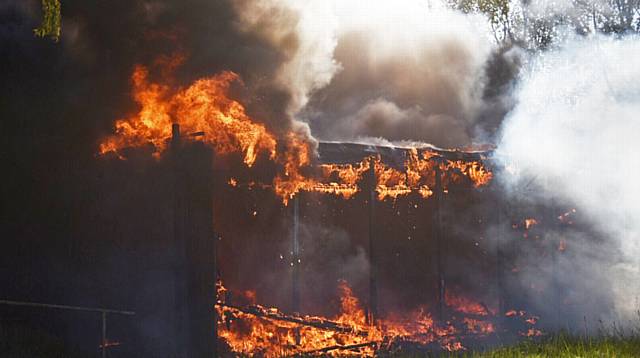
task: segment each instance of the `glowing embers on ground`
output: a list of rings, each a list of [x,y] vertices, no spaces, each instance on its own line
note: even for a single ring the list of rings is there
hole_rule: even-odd
[[[472,336],[477,339],[489,337],[496,332],[495,323],[498,319],[494,312],[482,304],[457,295],[448,294],[446,301],[449,319],[444,322],[437,322],[426,307],[420,307],[408,313],[392,313],[377,321],[375,325],[368,324],[364,309],[350,287],[344,280],[338,284],[338,292],[340,299],[340,313],[331,318],[302,315],[288,315],[275,308],[268,308],[255,304],[255,293],[243,294],[252,304],[241,307],[226,301],[226,289],[218,282],[218,294],[219,300],[216,308],[218,315],[218,335],[234,353],[243,355],[276,357],[303,354],[321,354],[365,356],[372,356],[378,353],[392,353],[401,351],[403,346],[409,345],[427,350],[443,350],[447,351],[464,350],[464,338]],[[540,331],[534,328],[538,317],[530,317],[523,311],[508,311],[504,318],[518,320],[522,328],[520,335],[539,335]]]
[[[492,174],[478,161],[443,160],[435,151],[426,148],[409,150],[403,169],[392,168],[376,155],[352,164],[323,164],[317,165],[313,146],[306,136],[291,130],[276,137],[263,123],[250,117],[241,103],[229,97],[230,85],[242,82],[236,73],[225,71],[213,76],[202,78],[185,87],[172,86],[171,72],[184,60],[179,56],[161,62],[162,83],[152,82],[149,68],[139,65],[135,67],[132,76],[132,95],[139,108],[137,112],[115,122],[115,134],[104,139],[98,148],[101,154],[114,153],[124,160],[124,149],[131,147],[153,146],[155,157],[160,157],[166,150],[172,134],[172,124],[177,123],[184,134],[205,133],[199,139],[212,147],[218,156],[239,153],[247,167],[251,167],[262,158],[273,162],[278,169],[271,183],[253,184],[265,188],[271,188],[285,203],[300,191],[327,193],[349,198],[361,190],[361,184],[373,164],[375,173],[375,189],[378,199],[395,198],[415,192],[426,198],[430,196],[435,182],[435,169],[437,165],[442,173],[442,182],[445,187],[451,182],[459,182],[467,177],[476,188],[490,182]],[[228,181],[230,185],[239,186],[236,179]]]

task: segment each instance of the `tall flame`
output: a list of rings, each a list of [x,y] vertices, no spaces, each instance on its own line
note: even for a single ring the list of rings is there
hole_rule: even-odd
[[[172,123],[178,123],[186,133],[205,132],[204,141],[213,146],[218,153],[225,154],[236,152],[243,152],[245,165],[252,166],[260,152],[267,152],[272,159],[276,153],[276,139],[262,124],[256,123],[246,114],[245,109],[239,102],[228,98],[227,93],[232,82],[239,80],[238,74],[226,71],[214,76],[198,80],[186,88],[173,91],[166,85],[149,82],[149,70],[143,66],[136,66],[132,75],[133,97],[141,108],[137,114],[116,121],[116,135],[108,137],[100,146],[100,153],[118,152],[127,147],[141,146],[151,143],[160,154],[167,148],[167,140],[171,135]]]
[[[438,165],[442,172],[448,172],[448,180],[456,182],[466,177],[476,186],[487,185],[493,176],[480,162],[450,161],[437,161],[431,160],[438,154],[427,149],[410,149],[403,170],[394,168],[383,162],[379,156],[364,158],[361,162],[352,164],[322,164],[314,168],[319,170],[303,170],[313,167],[312,150],[306,136],[290,131],[278,138],[263,125],[250,117],[241,103],[229,97],[229,89],[232,83],[241,81],[238,75],[229,71],[197,80],[187,87],[174,89],[166,84],[151,82],[148,67],[138,65],[134,69],[131,79],[133,87],[133,98],[140,108],[138,112],[115,122],[115,134],[106,138],[100,145],[99,151],[103,154],[113,152],[124,159],[123,150],[128,147],[138,147],[151,144],[155,149],[155,155],[160,156],[167,148],[173,123],[178,123],[185,134],[204,132],[202,140],[213,148],[218,155],[241,153],[245,164],[250,167],[257,161],[261,154],[278,164],[281,170],[274,178],[272,183],[261,186],[271,187],[285,204],[298,192],[303,191],[333,194],[349,199],[360,190],[360,183],[373,164],[376,181],[374,189],[379,200],[392,199],[415,192],[426,198],[430,196],[435,182],[434,169]],[[161,72],[165,78],[181,62],[180,58],[161,61],[165,69]],[[232,186],[239,185],[234,179]]]
[[[363,158],[360,162],[348,164],[331,163],[315,165],[312,148],[306,137],[292,131],[277,137],[264,125],[251,118],[241,103],[229,97],[230,85],[241,80],[237,74],[227,71],[198,80],[186,87],[173,88],[169,84],[151,82],[148,67],[138,65],[131,76],[133,98],[140,108],[136,113],[115,122],[115,134],[104,139],[99,148],[101,154],[112,152],[124,159],[124,148],[152,145],[158,158],[167,150],[168,140],[172,135],[172,124],[178,123],[184,133],[205,132],[201,140],[212,147],[218,155],[241,153],[245,165],[251,167],[261,158],[268,158],[281,169],[269,184],[253,184],[271,188],[285,203],[300,191],[334,194],[348,199],[367,186],[375,192],[379,200],[416,193],[427,199],[434,193],[437,173],[441,173],[440,181],[444,190],[449,184],[468,180],[476,187],[489,184],[493,174],[478,161],[444,160],[434,150],[412,148],[407,151],[407,157],[401,169],[386,164],[379,155]],[[348,284],[341,280],[339,289],[341,312],[330,319],[316,316],[287,316],[275,308],[266,308],[255,304],[255,292],[247,292],[243,295],[253,303],[249,308],[236,307],[221,299],[217,304],[219,334],[235,354],[247,355],[280,356],[298,354],[346,354],[372,356],[379,350],[396,342],[409,341],[424,344],[435,344],[446,350],[464,349],[456,334],[464,332],[487,336],[496,330],[491,320],[496,313],[479,303],[447,292],[446,303],[449,309],[463,317],[456,322],[437,322],[426,307],[420,307],[408,314],[391,314],[370,325],[359,301]],[[218,282],[218,297],[224,297],[226,289]],[[236,178],[227,181],[233,187],[242,187]],[[171,69],[181,62],[169,60],[167,68]],[[536,335],[540,332],[532,328],[525,334]],[[367,178],[375,178],[375,182],[367,182]]]

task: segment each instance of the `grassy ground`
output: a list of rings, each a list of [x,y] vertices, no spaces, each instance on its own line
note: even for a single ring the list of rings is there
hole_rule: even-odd
[[[623,358],[640,358],[640,333],[636,332],[627,334],[621,332],[614,334],[608,333],[602,334],[598,337],[580,337],[561,333],[544,338],[528,340],[508,347],[497,348],[483,352],[467,352],[435,355],[423,354],[402,354],[398,357],[416,358],[421,357],[480,358],[517,358],[521,357],[532,358],[554,357],[565,358],[606,358],[610,357]],[[31,328],[18,326],[7,329],[0,324],[0,357],[15,358],[83,358],[88,356],[79,354],[70,350],[59,340],[41,332],[35,331]]]
[[[514,346],[501,348],[485,352],[467,353],[458,356],[467,358],[482,358],[533,357],[587,358],[596,357],[640,357],[640,335],[627,336],[619,335],[604,335],[599,338],[594,338],[574,337],[564,334],[561,334],[539,340],[533,340],[522,342]]]

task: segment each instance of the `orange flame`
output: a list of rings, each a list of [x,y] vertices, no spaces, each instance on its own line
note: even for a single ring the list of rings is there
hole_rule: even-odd
[[[532,228],[533,226],[538,224],[538,222],[536,219],[532,218],[527,218],[529,219],[525,219],[524,222],[525,229],[528,230]]]
[[[451,322],[437,323],[425,307],[420,307],[407,315],[394,313],[377,320],[376,325],[368,325],[364,309],[346,281],[339,281],[338,290],[340,301],[340,313],[330,320],[324,317],[314,316],[287,316],[277,309],[253,305],[246,311],[224,303],[224,288],[220,282],[217,290],[221,299],[216,307],[220,319],[218,323],[219,335],[229,346],[233,352],[240,355],[273,357],[287,355],[310,354],[327,354],[341,356],[374,356],[378,349],[383,349],[394,342],[411,342],[425,345],[435,343],[439,345],[443,350],[452,351],[465,349],[457,335],[470,332],[476,336],[487,336],[497,331],[492,321],[495,317],[493,312],[481,304],[464,297],[448,294],[445,299],[447,304],[454,312],[464,316],[457,324]],[[520,335],[532,336],[542,335],[540,331],[532,327],[537,321],[537,317],[528,315],[523,311],[512,310],[506,313],[506,317],[521,317],[530,327]],[[255,295],[251,292],[243,294],[251,299],[255,299]],[[339,326],[340,330],[325,328],[330,325]],[[303,321],[308,324],[295,323]]]
[[[169,85],[150,81],[149,68],[139,65],[134,68],[132,76],[133,98],[140,108],[138,112],[115,122],[115,134],[104,139],[99,148],[101,154],[112,152],[124,159],[124,148],[152,145],[158,158],[168,148],[168,140],[172,134],[172,124],[178,123],[184,133],[204,133],[202,140],[213,148],[218,155],[241,153],[245,164],[250,168],[262,154],[283,168],[270,185],[261,185],[272,188],[285,204],[297,193],[301,191],[335,194],[349,199],[360,190],[359,184],[373,163],[376,179],[375,189],[378,199],[395,198],[415,192],[426,198],[432,195],[435,165],[439,165],[441,170],[449,173],[449,181],[458,182],[465,176],[477,187],[488,184],[493,176],[480,162],[447,161],[437,164],[431,159],[438,154],[430,150],[409,149],[403,170],[395,169],[383,163],[380,157],[365,158],[358,164],[322,164],[318,166],[319,173],[312,171],[312,151],[308,138],[291,130],[278,140],[263,124],[257,122],[248,116],[243,105],[237,101],[229,98],[228,91],[233,82],[241,82],[238,75],[227,70],[217,75],[200,79],[185,88],[172,89]],[[185,59],[180,55],[175,58],[157,62],[165,68],[161,72],[165,78]],[[229,180],[229,185],[238,186],[237,179]]]
[[[445,291],[445,301],[447,305],[452,308],[456,311],[468,314],[472,314],[480,316],[484,316],[493,315],[493,312],[489,310],[486,306],[462,296],[453,295],[450,291]]]
[[[114,152],[118,153],[125,148],[152,144],[158,153],[162,153],[167,147],[167,139],[171,137],[172,123],[179,123],[185,133],[206,132],[204,140],[215,148],[217,153],[224,154],[239,152],[244,153],[244,161],[248,166],[252,166],[260,152],[267,152],[271,158],[275,157],[276,140],[274,136],[268,132],[264,125],[256,123],[248,117],[243,106],[238,102],[227,98],[227,92],[232,82],[239,80],[238,74],[226,71],[214,76],[198,80],[187,88],[173,91],[168,86],[149,82],[149,70],[143,66],[136,66],[132,78],[134,100],[142,107],[137,114],[125,119],[116,120],[116,135],[106,138],[100,146],[100,153]]]

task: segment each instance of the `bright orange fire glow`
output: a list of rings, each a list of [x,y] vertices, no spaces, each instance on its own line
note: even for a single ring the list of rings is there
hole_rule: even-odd
[[[381,341],[382,335],[379,330],[366,324],[366,316],[357,299],[346,282],[340,282],[339,287],[341,312],[331,320],[322,317],[312,316],[287,316],[275,308],[265,308],[254,304],[248,309],[243,309],[231,306],[222,299],[216,307],[220,318],[218,322],[219,335],[230,347],[234,353],[252,356],[259,355],[270,357],[277,357],[303,353],[318,354],[329,348],[334,348],[326,353],[350,353],[339,348],[345,346],[362,345],[349,355],[373,356],[377,343]],[[218,287],[219,297],[224,297],[224,289],[221,283]],[[307,324],[300,324],[296,322],[307,322]]]
[[[373,356],[380,350],[386,349],[398,342],[411,342],[415,344],[430,345],[434,344],[443,350],[452,351],[465,349],[458,336],[472,334],[478,337],[489,335],[496,332],[494,313],[481,304],[469,299],[448,294],[447,304],[451,310],[462,317],[459,321],[439,323],[435,321],[425,306],[407,314],[392,313],[383,318],[377,320],[375,325],[369,325],[363,308],[349,285],[344,281],[340,281],[338,287],[340,303],[340,312],[331,319],[317,316],[286,315],[276,308],[267,308],[254,304],[248,307],[236,307],[225,301],[225,289],[220,283],[218,287],[219,302],[216,306],[219,318],[218,325],[219,336],[227,343],[233,352],[240,355],[273,357],[301,354],[326,354],[338,356]],[[530,326],[521,335],[541,335],[540,331],[532,327],[537,322],[537,317],[530,317],[523,311],[508,311],[506,317],[521,317]]]
[[[313,151],[307,138],[292,131],[285,134],[279,139],[262,124],[249,117],[243,105],[237,101],[229,98],[229,88],[234,82],[241,83],[238,75],[229,71],[197,80],[187,87],[175,89],[166,84],[152,82],[147,66],[135,66],[132,76],[133,98],[140,108],[138,112],[115,122],[115,134],[106,138],[100,145],[99,153],[116,153],[120,158],[124,158],[123,149],[152,145],[158,158],[167,149],[172,133],[172,124],[179,124],[183,135],[202,134],[200,139],[215,149],[217,156],[241,152],[245,164],[251,168],[261,155],[278,164],[282,169],[271,184],[261,185],[272,188],[285,204],[298,192],[303,191],[333,194],[348,199],[361,190],[360,186],[373,162],[376,181],[375,190],[379,200],[392,199],[415,192],[425,198],[431,196],[434,183],[435,166],[439,164],[441,171],[450,174],[442,177],[444,187],[448,181],[457,182],[466,177],[477,187],[488,184],[493,176],[480,162],[442,161],[438,164],[433,160],[439,154],[428,149],[409,149],[403,170],[394,168],[384,163],[379,156],[365,158],[358,164],[322,164],[315,166],[319,173],[307,169],[314,167]],[[184,59],[178,55],[175,60],[165,60],[162,75],[166,78]],[[229,180],[229,185],[238,186],[237,179]]]
[[[198,80],[185,89],[172,90],[166,85],[149,82],[149,70],[143,66],[136,66],[132,75],[133,97],[140,107],[140,112],[127,118],[117,120],[115,124],[116,135],[106,138],[100,146],[100,153],[114,152],[119,154],[125,147],[134,147],[152,144],[159,155],[166,150],[168,140],[172,134],[172,123],[179,123],[183,132],[188,133],[205,132],[204,141],[213,146],[217,153],[224,154],[236,152],[243,153],[245,164],[252,166],[260,152],[267,152],[271,158],[275,157],[276,138],[269,133],[264,125],[256,123],[248,117],[243,106],[238,102],[227,98],[227,92],[232,82],[239,80],[238,74],[226,71],[211,77]]]
[[[454,183],[470,183],[475,187],[486,186],[494,175],[479,161],[447,160],[442,151],[425,148],[407,148],[404,164],[394,166],[384,162],[380,155],[369,156],[356,163],[344,164],[327,163],[318,164],[308,137],[293,131],[276,136],[263,124],[250,117],[241,103],[229,97],[230,86],[241,81],[238,75],[229,71],[197,80],[188,86],[175,88],[167,84],[152,82],[148,67],[136,66],[132,74],[133,98],[139,106],[138,112],[115,122],[115,134],[106,138],[100,145],[100,154],[113,153],[125,159],[125,148],[152,146],[157,158],[167,151],[172,135],[172,124],[179,124],[183,136],[204,133],[197,138],[215,150],[216,155],[240,155],[246,167],[252,167],[257,161],[268,160],[279,169],[271,183],[239,183],[237,178],[230,178],[227,183],[232,187],[269,188],[286,204],[299,192],[312,192],[336,195],[347,199],[364,190],[373,193],[378,200],[394,199],[415,193],[423,198],[432,197],[439,181],[442,194],[447,194]],[[445,305],[457,318],[444,322],[437,321],[425,306],[408,313],[391,313],[370,323],[360,302],[349,285],[342,280],[339,284],[340,312],[331,318],[302,315],[287,315],[277,309],[260,306],[254,291],[245,291],[240,295],[251,305],[241,307],[225,301],[226,289],[218,282],[217,322],[219,335],[235,354],[268,357],[313,354],[372,356],[379,350],[399,342],[413,342],[426,345],[434,345],[449,351],[465,349],[458,336],[469,333],[483,337],[497,331],[493,321],[497,312],[474,300],[446,291]],[[526,317],[522,311],[507,312],[507,317]],[[539,331],[531,327],[525,335],[537,335]],[[525,223],[527,230],[536,223]],[[169,61],[171,69],[177,65],[174,61]],[[168,70],[163,76],[171,76]]]
[[[527,218],[529,219],[525,219],[524,222],[525,229],[528,230],[532,228],[533,226],[538,224],[538,222],[536,219],[532,218]]]
[[[459,312],[481,316],[493,315],[493,312],[490,311],[488,307],[479,303],[469,299],[461,296],[457,296],[453,295],[450,291],[446,291],[445,296],[445,301],[448,306]]]
[[[159,159],[171,144],[172,124],[180,124],[181,137],[195,137],[211,147],[218,156],[241,155],[246,166],[251,167],[259,160],[270,160],[278,169],[271,183],[239,183],[237,178],[229,178],[227,183],[233,187],[271,189],[286,205],[299,191],[332,194],[347,199],[364,190],[372,192],[378,200],[394,199],[415,193],[426,199],[433,195],[438,181],[443,194],[449,193],[450,184],[470,182],[474,187],[486,186],[494,175],[479,161],[448,160],[441,152],[427,148],[406,148],[404,164],[393,166],[384,162],[380,155],[373,155],[351,164],[318,163],[308,137],[292,131],[276,136],[265,125],[249,116],[241,103],[228,97],[231,84],[242,82],[237,74],[228,71],[197,80],[185,88],[152,81],[149,69],[143,66],[136,66],[131,77],[133,98],[140,108],[136,113],[115,121],[115,134],[104,139],[99,148],[100,154],[113,153],[124,160],[127,147],[151,146]],[[427,307],[421,307],[407,314],[391,313],[370,323],[361,304],[349,285],[343,281],[339,283],[340,312],[331,318],[283,314],[279,309],[260,306],[254,291],[244,291],[240,296],[251,305],[244,307],[236,306],[224,300],[226,289],[219,282],[217,286],[219,300],[217,304],[219,335],[234,353],[242,355],[287,356],[298,354],[318,354],[372,356],[379,350],[399,342],[411,342],[438,346],[442,349],[452,351],[465,349],[458,336],[462,334],[488,335],[497,331],[493,321],[497,312],[474,300],[446,292],[445,305],[457,318],[444,322],[435,320]],[[167,60],[162,75],[165,80],[182,59]],[[538,331],[532,328],[524,334],[536,335]],[[513,317],[525,317],[514,310]],[[534,225],[526,222],[527,229]]]

